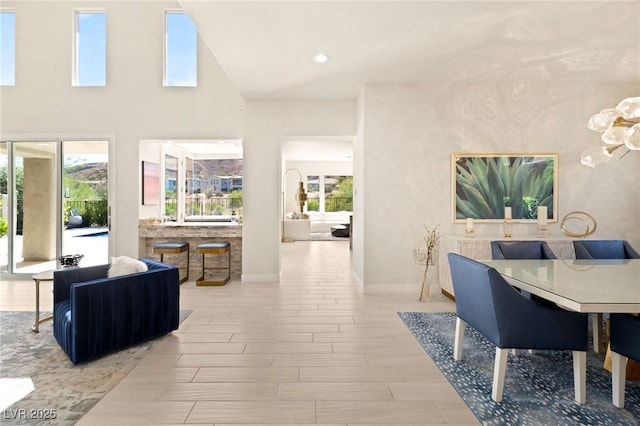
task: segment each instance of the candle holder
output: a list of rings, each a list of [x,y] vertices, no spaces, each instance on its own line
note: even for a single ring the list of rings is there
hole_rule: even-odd
[[[546,238],[548,235],[548,229],[546,224],[538,224],[537,227],[537,236],[540,238]]]
[[[538,237],[542,237],[543,238],[547,236],[547,224],[548,220],[547,215],[547,206],[538,206],[537,211],[537,233]]]
[[[466,227],[465,234],[467,238],[472,238],[475,236],[474,223],[473,218],[467,218],[466,221]]]
[[[504,219],[503,227],[504,233],[504,237],[506,238],[510,238],[512,237],[513,227],[513,220],[511,219]]]

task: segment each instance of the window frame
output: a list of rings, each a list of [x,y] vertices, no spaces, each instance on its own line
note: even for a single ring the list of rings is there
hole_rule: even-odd
[[[184,9],[168,8],[163,11],[163,83],[163,87],[198,87],[198,32],[194,22],[191,19]],[[169,72],[169,59],[168,50],[169,44],[168,21],[168,16],[172,14],[179,14],[187,16],[193,25],[195,32],[195,81],[191,84],[170,84],[168,70]]]
[[[13,53],[12,64],[13,68],[12,73],[13,80],[9,83],[5,83],[0,74],[0,87],[12,87],[16,86],[17,75],[16,70],[16,59],[17,53],[16,49],[17,39],[17,15],[14,8],[0,7],[0,14],[13,14]]]
[[[73,87],[106,87],[108,80],[107,70],[108,52],[108,43],[107,30],[108,20],[107,13],[105,8],[74,8],[72,14],[72,20],[73,24],[72,33],[72,62],[71,67],[72,79],[71,83]],[[105,65],[104,74],[104,84],[99,85],[93,84],[90,85],[80,84],[79,35],[80,30],[79,19],[81,14],[103,14],[105,27],[104,34],[104,50],[105,54],[104,61]]]

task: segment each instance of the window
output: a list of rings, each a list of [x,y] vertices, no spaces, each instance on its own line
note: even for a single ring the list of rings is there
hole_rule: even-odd
[[[187,194],[185,198],[185,212],[187,220],[198,220],[204,217],[227,216],[238,214],[243,204],[242,200],[243,178],[243,159],[195,159],[187,158]]]
[[[320,179],[318,175],[308,175],[307,178],[307,211],[320,211],[320,194],[319,190],[320,184]]]
[[[15,12],[0,11],[0,86],[15,86]]]
[[[106,14],[102,11],[75,11],[75,31],[73,79],[72,84],[75,86],[106,86]]]
[[[179,11],[167,11],[165,14],[165,43],[164,86],[179,87],[193,87],[197,86],[197,31],[190,18],[186,13]]]
[[[325,212],[352,211],[352,196],[353,180],[352,176],[338,176],[328,175],[324,177],[324,185],[325,189],[324,193],[325,203]]]
[[[169,155],[165,155],[165,171],[164,175],[165,185],[165,197],[164,204],[165,208],[164,215],[172,221],[177,221],[177,204],[178,182],[179,172],[178,168],[179,162],[177,157]]]
[[[352,191],[353,185],[353,176],[331,175],[326,175],[322,176],[314,175],[307,175],[307,211],[328,212],[352,211],[353,199]],[[320,191],[324,186],[324,192]]]

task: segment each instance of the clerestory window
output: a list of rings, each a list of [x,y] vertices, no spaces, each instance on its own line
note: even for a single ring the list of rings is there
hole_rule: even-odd
[[[72,86],[106,86],[106,14],[104,11],[86,10],[77,10],[75,13],[75,33],[73,63]]]
[[[11,11],[4,11],[0,10],[0,86],[15,86],[15,13]]]
[[[164,75],[163,82],[164,86],[175,87],[193,87],[197,86],[197,31],[189,16],[185,13],[181,11],[165,11],[165,24]]]

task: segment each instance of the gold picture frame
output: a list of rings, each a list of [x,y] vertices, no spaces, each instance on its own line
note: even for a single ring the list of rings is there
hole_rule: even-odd
[[[468,217],[480,222],[504,222],[505,208],[510,206],[513,222],[537,222],[537,206],[547,206],[547,222],[558,222],[558,183],[559,153],[453,153],[451,165],[452,207],[452,223],[463,223]]]

